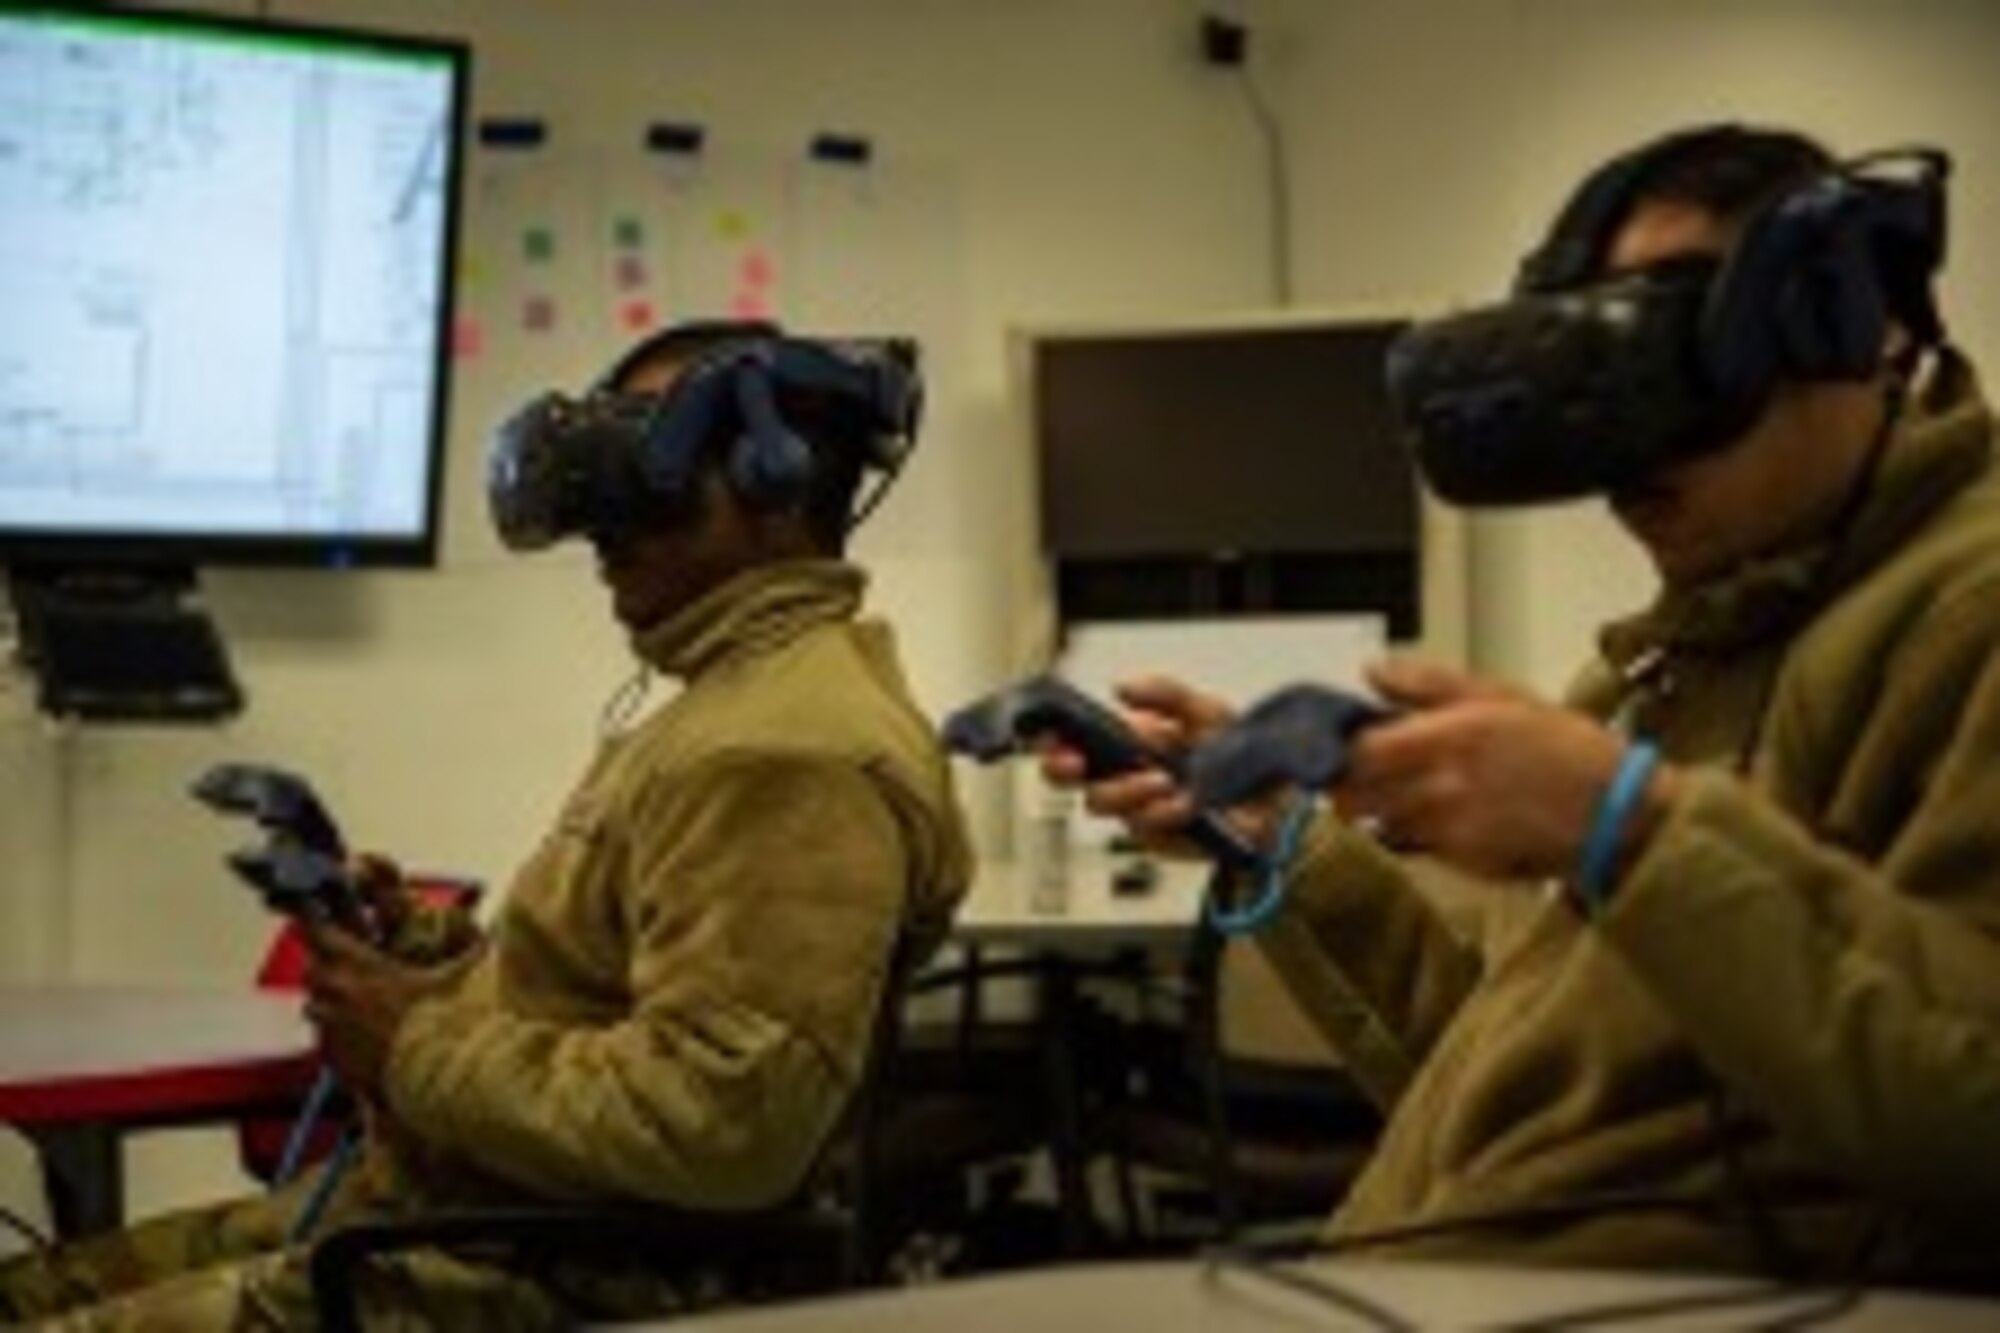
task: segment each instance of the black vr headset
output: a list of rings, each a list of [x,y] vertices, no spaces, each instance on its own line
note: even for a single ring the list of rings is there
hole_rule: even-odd
[[[1929,284],[1944,254],[1946,154],[1932,149],[1896,149],[1835,166],[1784,192],[1749,218],[1726,255],[1688,256],[1618,274],[1602,271],[1613,237],[1643,193],[1655,164],[1704,130],[1672,136],[1614,160],[1588,178],[1561,212],[1546,242],[1524,260],[1510,300],[1415,325],[1389,350],[1389,390],[1426,481],[1443,499],[1466,506],[1527,504],[1615,491],[1643,480],[1666,464],[1720,448],[1753,424],[1779,380],[1863,379],[1878,369],[1889,320],[1900,322],[1922,346],[1942,342],[1943,332]]]
[[[715,446],[733,491],[753,508],[777,510],[796,506],[804,499],[821,461],[813,444],[787,420],[798,404],[812,402],[815,416],[844,418],[854,429],[840,432],[861,442],[860,466],[883,473],[876,495],[893,479],[914,444],[923,402],[916,343],[897,339],[822,340],[788,337],[773,330],[727,340],[697,355],[664,392],[627,392],[615,387],[638,355],[627,356],[599,386],[581,398],[547,393],[513,414],[494,434],[488,461],[488,503],[502,543],[515,550],[541,549],[572,535],[615,540],[650,528],[664,510],[690,501],[698,472]]]

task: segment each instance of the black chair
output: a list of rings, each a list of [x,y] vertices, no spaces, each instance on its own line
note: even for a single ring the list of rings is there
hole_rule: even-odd
[[[1229,942],[1211,930],[1198,931],[1177,977],[1149,979],[1141,985],[1137,1017],[1119,1033],[1118,1087],[1095,1105],[1087,1135],[1094,1151],[1108,1156],[1116,1167],[1127,1232],[1139,1247],[1157,1243],[1142,1218],[1135,1176],[1144,1173],[1159,1183],[1155,1197],[1180,1196],[1198,1222],[1196,1242],[1230,1236],[1249,1224],[1328,1215],[1371,1153],[1380,1125],[1380,1113],[1338,1066],[1247,1058],[1227,1051],[1221,1036],[1226,952]]]
[[[783,1259],[778,1295],[801,1296],[863,1285],[878,1277],[885,1247],[876,1221],[879,1148],[885,1134],[881,1092],[897,1057],[903,1004],[911,991],[907,938],[899,944],[877,1011],[864,1072],[841,1126],[822,1149],[821,1160],[792,1199],[768,1208],[749,1210],[686,1209],[645,1203],[545,1204],[441,1210],[410,1218],[371,1220],[344,1225],[313,1244],[308,1263],[317,1316],[327,1333],[359,1333],[362,1327],[358,1278],[369,1260],[434,1248],[516,1269],[613,1260],[670,1271],[748,1272]]]

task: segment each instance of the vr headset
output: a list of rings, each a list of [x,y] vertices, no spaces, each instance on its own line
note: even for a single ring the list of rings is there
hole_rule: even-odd
[[[1602,272],[1612,239],[1644,192],[1653,165],[1689,136],[1676,135],[1614,160],[1587,179],[1560,215],[1546,242],[1524,261],[1510,300],[1415,325],[1392,346],[1387,360],[1388,390],[1430,488],[1450,502],[1473,506],[1520,505],[1612,492],[1642,481],[1664,466],[1723,447],[1753,424],[1780,380],[1859,380],[1876,372],[1892,317],[1925,346],[1944,337],[1929,285],[1944,256],[1946,154],[1932,149],[1894,150],[1842,164],[1787,191],[1752,216],[1726,255],[1684,257],[1623,273]]]
[[[812,442],[790,420],[808,411],[818,423],[838,422],[840,438],[858,443],[860,467],[883,473],[875,498],[897,473],[914,444],[923,402],[916,343],[898,339],[815,340],[770,333],[729,341],[697,356],[663,393],[621,391],[615,387],[630,357],[601,385],[579,399],[552,392],[530,402],[498,427],[490,446],[487,480],[491,516],[503,544],[514,550],[538,550],[573,535],[610,540],[647,530],[664,512],[691,499],[697,474],[712,455],[719,458],[734,492],[755,509],[793,508],[806,497],[826,442]]]

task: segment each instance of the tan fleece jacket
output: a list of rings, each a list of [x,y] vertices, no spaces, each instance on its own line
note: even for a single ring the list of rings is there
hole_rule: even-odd
[[[1844,542],[1781,556],[1605,631],[1605,657],[1577,692],[1579,705],[1619,718],[1695,771],[1686,794],[1626,873],[1603,920],[1591,924],[1551,896],[1519,931],[1485,945],[1453,936],[1411,890],[1413,868],[1330,820],[1316,831],[1294,885],[1294,909],[1265,939],[1272,960],[1391,1115],[1377,1155],[1332,1224],[1334,1235],[1440,1225],[1405,1246],[1612,1264],[1753,1267],[1789,1262],[1839,1274],[1865,1254],[1875,1270],[1920,1278],[2000,1282],[2000,653],[2000,478],[1990,466],[1992,423],[1967,366],[1948,356],[1917,398]]]
[[[744,573],[636,643],[650,664],[685,681],[685,689],[630,732],[607,741],[539,848],[515,876],[485,952],[448,998],[419,1005],[398,1036],[388,1074],[388,1101],[396,1122],[422,1142],[400,1165],[415,1191],[429,1199],[504,1194],[645,1199],[697,1206],[743,1206],[778,1201],[801,1181],[854,1089],[899,928],[936,943],[969,879],[970,858],[945,759],[904,683],[886,626],[854,620],[864,584],[860,570],[835,562],[801,562]]]

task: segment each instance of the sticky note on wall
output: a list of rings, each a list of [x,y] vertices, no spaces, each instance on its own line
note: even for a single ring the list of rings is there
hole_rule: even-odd
[[[652,302],[640,299],[623,302],[619,307],[618,316],[620,325],[625,331],[636,334],[646,332],[658,326],[660,322],[657,309]]]

